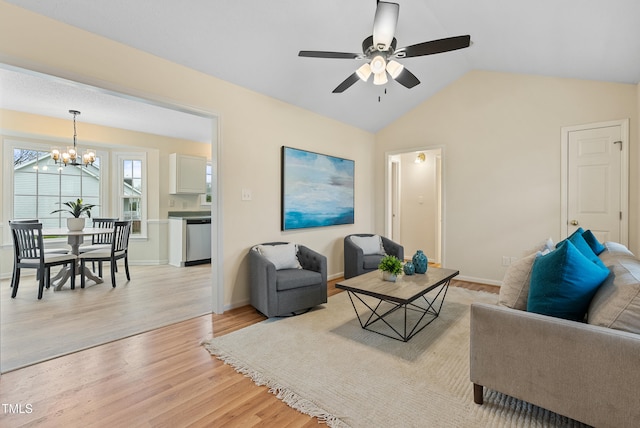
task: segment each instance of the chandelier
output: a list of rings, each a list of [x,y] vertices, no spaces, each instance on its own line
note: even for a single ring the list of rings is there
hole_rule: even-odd
[[[63,164],[64,166],[71,165],[79,166],[84,164],[86,166],[90,164],[93,165],[96,159],[95,151],[91,149],[87,149],[80,159],[78,157],[77,141],[76,124],[76,116],[81,114],[80,111],[74,110],[69,110],[69,113],[73,115],[73,126],[74,130],[73,135],[73,146],[68,146],[65,151],[61,152],[58,148],[54,147],[51,152],[51,156],[55,164]]]

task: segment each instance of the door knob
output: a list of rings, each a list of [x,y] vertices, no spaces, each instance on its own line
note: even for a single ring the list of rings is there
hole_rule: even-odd
[[[576,226],[579,224],[577,220],[572,220],[570,223],[571,225]]]

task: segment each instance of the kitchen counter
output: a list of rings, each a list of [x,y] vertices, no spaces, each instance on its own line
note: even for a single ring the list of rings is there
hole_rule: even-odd
[[[168,211],[168,217],[178,219],[211,219],[211,211]]]

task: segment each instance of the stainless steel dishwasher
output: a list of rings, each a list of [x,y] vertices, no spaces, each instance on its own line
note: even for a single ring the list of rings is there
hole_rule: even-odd
[[[211,263],[211,218],[186,218],[186,255],[185,266],[189,266],[198,264]]]

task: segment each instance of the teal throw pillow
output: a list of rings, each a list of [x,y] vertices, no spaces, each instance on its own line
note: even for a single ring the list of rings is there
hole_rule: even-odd
[[[579,229],[567,238],[567,239],[560,242],[556,245],[556,248],[559,248],[567,242],[573,243],[578,250],[586,257],[593,262],[597,264],[603,268],[607,268],[604,264],[595,253],[591,248],[583,236],[584,230],[581,228],[577,228]]]
[[[606,248],[603,244],[601,244],[595,236],[591,231],[592,230],[586,230],[582,235],[582,236],[593,251],[596,255],[598,255],[602,253]]]
[[[609,270],[591,261],[581,253],[571,241],[567,241],[549,254],[539,256],[534,262],[531,274],[529,294],[527,302],[527,311],[577,321],[583,321],[590,303],[598,288],[609,275]]]

